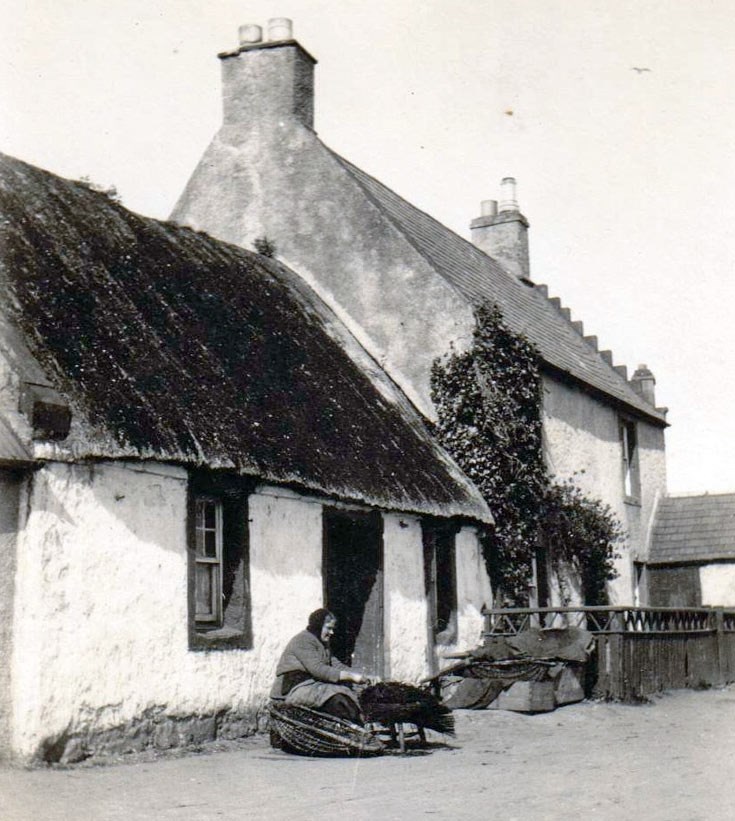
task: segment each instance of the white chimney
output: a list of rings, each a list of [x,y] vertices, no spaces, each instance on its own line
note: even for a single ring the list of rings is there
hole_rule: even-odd
[[[516,196],[516,181],[514,177],[504,177],[501,182],[501,197],[499,205],[500,212],[519,211],[519,205]]]
[[[274,42],[293,39],[293,27],[292,20],[288,18],[270,18],[267,23],[268,39],[270,42]]]
[[[261,26],[253,24],[244,24],[238,29],[239,41],[240,46],[246,46],[256,44],[261,42],[263,38],[263,30]]]

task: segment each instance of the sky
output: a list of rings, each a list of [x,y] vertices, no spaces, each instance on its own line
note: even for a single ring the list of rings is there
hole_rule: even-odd
[[[326,144],[465,237],[483,199],[498,199],[501,177],[516,176],[521,209],[530,222],[531,277],[558,297],[629,373],[644,362],[656,375],[656,405],[668,407],[667,455],[669,492],[735,492],[735,269],[735,17],[731,0],[312,0],[243,1],[215,0],[0,0],[0,151],[71,178],[87,177],[103,186],[115,185],[128,209],[161,219],[167,216],[221,121],[219,52],[237,47],[237,27],[278,17],[292,17],[296,39],[316,58],[316,130]]]

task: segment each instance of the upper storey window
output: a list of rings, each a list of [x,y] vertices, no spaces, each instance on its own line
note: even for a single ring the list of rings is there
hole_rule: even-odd
[[[639,453],[636,422],[624,419],[620,420],[620,438],[622,455],[623,483],[626,500],[638,502],[640,498],[640,482]]]

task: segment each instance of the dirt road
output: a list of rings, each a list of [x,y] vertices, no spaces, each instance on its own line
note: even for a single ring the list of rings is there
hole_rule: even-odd
[[[496,819],[506,821],[567,821],[575,819],[670,821],[732,821],[735,817],[735,687],[722,690],[670,693],[643,707],[586,702],[534,717],[496,711],[457,712],[457,738],[428,752],[359,761],[305,759],[270,750],[262,736],[230,751],[155,760],[140,759],[115,766],[78,766],[70,769],[0,770],[0,818],[4,821],[185,821],[217,819],[349,820],[356,819]]]

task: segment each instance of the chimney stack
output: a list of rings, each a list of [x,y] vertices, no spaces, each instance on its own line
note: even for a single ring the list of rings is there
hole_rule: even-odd
[[[528,231],[529,223],[520,211],[516,193],[516,180],[512,177],[505,177],[501,182],[501,198],[499,203],[494,200],[486,200],[481,203],[481,216],[471,221],[471,238],[475,245],[498,262],[511,274],[521,279],[528,280],[530,276],[528,241]]]
[[[266,28],[267,40],[263,40],[263,27],[255,24],[241,25],[238,32],[239,48],[219,54],[222,64],[223,102],[224,125],[295,121],[313,129],[314,68],[316,61],[293,37],[292,21],[287,18],[273,18],[268,21]]]
[[[648,403],[655,408],[655,377],[645,364],[639,364],[632,376],[630,380],[631,385],[636,392]]]

